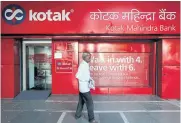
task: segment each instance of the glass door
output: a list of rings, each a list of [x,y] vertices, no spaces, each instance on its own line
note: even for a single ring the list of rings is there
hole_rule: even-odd
[[[52,53],[51,45],[51,41],[24,41],[23,44],[23,50],[24,48],[23,55],[23,90],[51,90],[52,86],[52,76],[51,69],[52,65],[51,61]]]

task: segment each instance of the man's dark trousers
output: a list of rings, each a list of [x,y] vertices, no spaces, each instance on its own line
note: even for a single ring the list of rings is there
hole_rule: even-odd
[[[90,91],[89,92],[83,93],[79,92],[79,100],[75,116],[77,118],[81,117],[84,104],[85,102],[86,104],[87,109],[88,113],[89,121],[90,122],[94,120],[94,110],[93,112],[94,108],[92,97]]]

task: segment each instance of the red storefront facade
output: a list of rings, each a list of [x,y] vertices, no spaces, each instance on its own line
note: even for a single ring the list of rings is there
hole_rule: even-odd
[[[18,49],[23,49],[23,42],[27,41],[39,41],[42,46],[41,40],[47,40],[51,41],[51,56],[33,55],[28,59],[33,59],[33,62],[42,60],[40,57],[49,62],[51,66],[51,88],[52,94],[78,94],[78,83],[75,77],[77,71],[78,65],[81,60],[81,53],[85,51],[91,52],[92,56],[92,60],[90,64],[91,73],[96,83],[96,90],[91,92],[94,94],[142,94],[157,95],[163,98],[167,98],[180,99],[180,2],[2,2],[2,15],[1,24],[2,34],[1,45],[2,59],[1,64],[2,78],[1,91],[2,93],[1,98],[13,98],[22,91],[26,90],[26,79],[22,79],[26,69],[20,56],[24,54]]]

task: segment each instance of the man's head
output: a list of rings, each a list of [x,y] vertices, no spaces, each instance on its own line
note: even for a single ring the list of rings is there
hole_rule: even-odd
[[[84,52],[82,55],[82,59],[88,63],[91,61],[91,54],[88,52]]]

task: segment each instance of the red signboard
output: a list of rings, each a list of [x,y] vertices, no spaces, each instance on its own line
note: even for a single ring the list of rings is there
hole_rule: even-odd
[[[76,34],[102,33],[105,34],[109,33],[124,34],[180,34],[180,2],[174,2],[160,1],[162,2],[154,1],[147,2],[139,1],[140,2],[135,1],[127,2],[123,1],[109,2],[89,2],[57,2],[53,1],[45,2],[46,1],[38,2],[21,2],[17,1],[5,2],[3,0],[1,10],[2,10],[1,27],[3,34]]]

